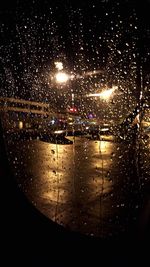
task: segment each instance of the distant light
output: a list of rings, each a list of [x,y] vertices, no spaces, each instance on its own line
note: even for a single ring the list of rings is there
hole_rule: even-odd
[[[91,119],[95,116],[92,114],[88,114],[88,118]]]
[[[69,110],[72,112],[77,112],[77,109],[75,108],[70,108]]]
[[[103,91],[99,93],[95,93],[87,95],[89,97],[99,97],[104,100],[107,100],[105,101],[109,100],[109,99],[112,95],[114,91],[118,88],[117,86],[113,86],[112,88],[104,90]]]
[[[61,62],[55,62],[55,66],[59,71],[63,69],[63,63]]]
[[[19,129],[23,129],[23,122],[21,121],[19,121]]]
[[[60,134],[65,132],[62,130],[57,130],[53,132],[56,134]]]
[[[98,96],[99,97],[101,93],[92,93],[86,96],[90,97],[94,97]]]
[[[100,98],[105,99],[103,100],[108,100],[114,91],[114,88],[106,90],[105,90],[100,93]]]
[[[141,100],[143,96],[143,92],[141,90],[140,92],[140,100]]]
[[[64,83],[68,81],[69,77],[66,73],[62,72],[58,72],[55,77],[56,77],[56,81],[59,83]]]
[[[106,132],[104,131],[109,131],[109,128],[104,128],[100,130],[103,131]]]

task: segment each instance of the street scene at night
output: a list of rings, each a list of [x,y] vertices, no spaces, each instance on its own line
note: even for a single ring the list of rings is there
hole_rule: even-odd
[[[9,6],[6,0],[0,11],[0,111],[1,137],[3,141],[10,170],[17,187],[33,207],[43,216],[69,233],[74,233],[91,238],[106,239],[126,234],[135,229],[137,239],[141,240],[147,235],[150,216],[150,89],[150,22],[149,18],[150,4],[149,0],[141,1],[105,1],[89,0],[78,3],[71,1],[48,1],[44,0],[26,1],[16,0]]]
[[[18,184],[29,199],[37,208],[49,218],[55,222],[68,228],[68,229],[78,231],[82,233],[94,236],[104,236],[116,234],[121,231],[125,231],[129,224],[134,222],[141,204],[140,200],[148,181],[148,175],[143,177],[144,170],[140,170],[136,162],[137,152],[135,140],[125,141],[117,141],[113,135],[102,135],[103,140],[94,140],[87,136],[66,137],[66,142],[60,143],[52,143],[47,141],[33,140],[19,141],[15,143],[14,147],[10,147],[10,158],[14,165],[14,170],[17,177]],[[146,139],[146,144],[149,150],[149,143]]]

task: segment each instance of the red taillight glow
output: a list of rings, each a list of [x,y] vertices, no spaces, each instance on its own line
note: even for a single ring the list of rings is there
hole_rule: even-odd
[[[77,109],[75,108],[70,108],[70,111],[73,112],[77,112]]]

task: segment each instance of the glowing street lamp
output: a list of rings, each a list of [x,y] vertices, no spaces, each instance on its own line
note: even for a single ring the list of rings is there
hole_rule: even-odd
[[[69,79],[69,75],[68,75],[64,72],[59,72],[55,75],[56,81],[56,82],[61,84],[62,83],[66,83]]]
[[[117,86],[113,86],[112,88],[101,91],[103,92],[97,93],[92,93],[86,96],[91,97],[99,97],[104,100],[107,101],[110,99],[110,96],[111,98],[114,92],[117,88]]]
[[[105,90],[101,92],[99,96],[100,96],[100,98],[106,101],[109,100],[110,96],[111,98],[113,91],[114,93],[114,88],[110,88],[112,89]]]
[[[57,70],[57,74],[56,72],[55,77],[56,82],[61,84],[65,83],[69,80],[70,76],[61,70],[63,70],[63,63],[58,61],[57,61],[54,63]]]

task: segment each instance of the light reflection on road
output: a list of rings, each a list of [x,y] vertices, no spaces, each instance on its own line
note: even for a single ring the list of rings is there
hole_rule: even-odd
[[[116,169],[118,162],[116,161],[117,153],[120,153],[115,142],[109,141],[96,141],[81,137],[67,137],[75,143],[65,145],[48,143],[35,140],[15,143],[15,153],[16,161],[13,160],[15,169],[15,173],[19,184],[29,199],[41,212],[54,221],[72,230],[78,231],[82,233],[98,236],[102,236],[106,232],[111,232],[111,218],[114,212],[113,203],[114,188],[120,180],[120,173],[116,175]]]
[[[85,138],[80,138],[76,137],[75,140],[74,145],[55,145],[49,144],[45,150],[53,151],[54,164],[52,166],[51,159],[49,163],[52,170],[49,174],[50,183],[47,190],[41,188],[41,192],[39,192],[39,198],[43,199],[47,203],[51,203],[52,209],[48,211],[48,216],[53,220],[60,224],[66,225],[71,228],[78,230],[83,228],[88,229],[89,226],[96,223],[97,224],[99,220],[99,216],[102,216],[100,202],[103,195],[110,192],[112,187],[112,183],[107,174],[111,164],[110,158],[112,153],[113,146],[114,146],[112,142],[100,141],[92,141]],[[43,176],[39,179],[45,180]]]

